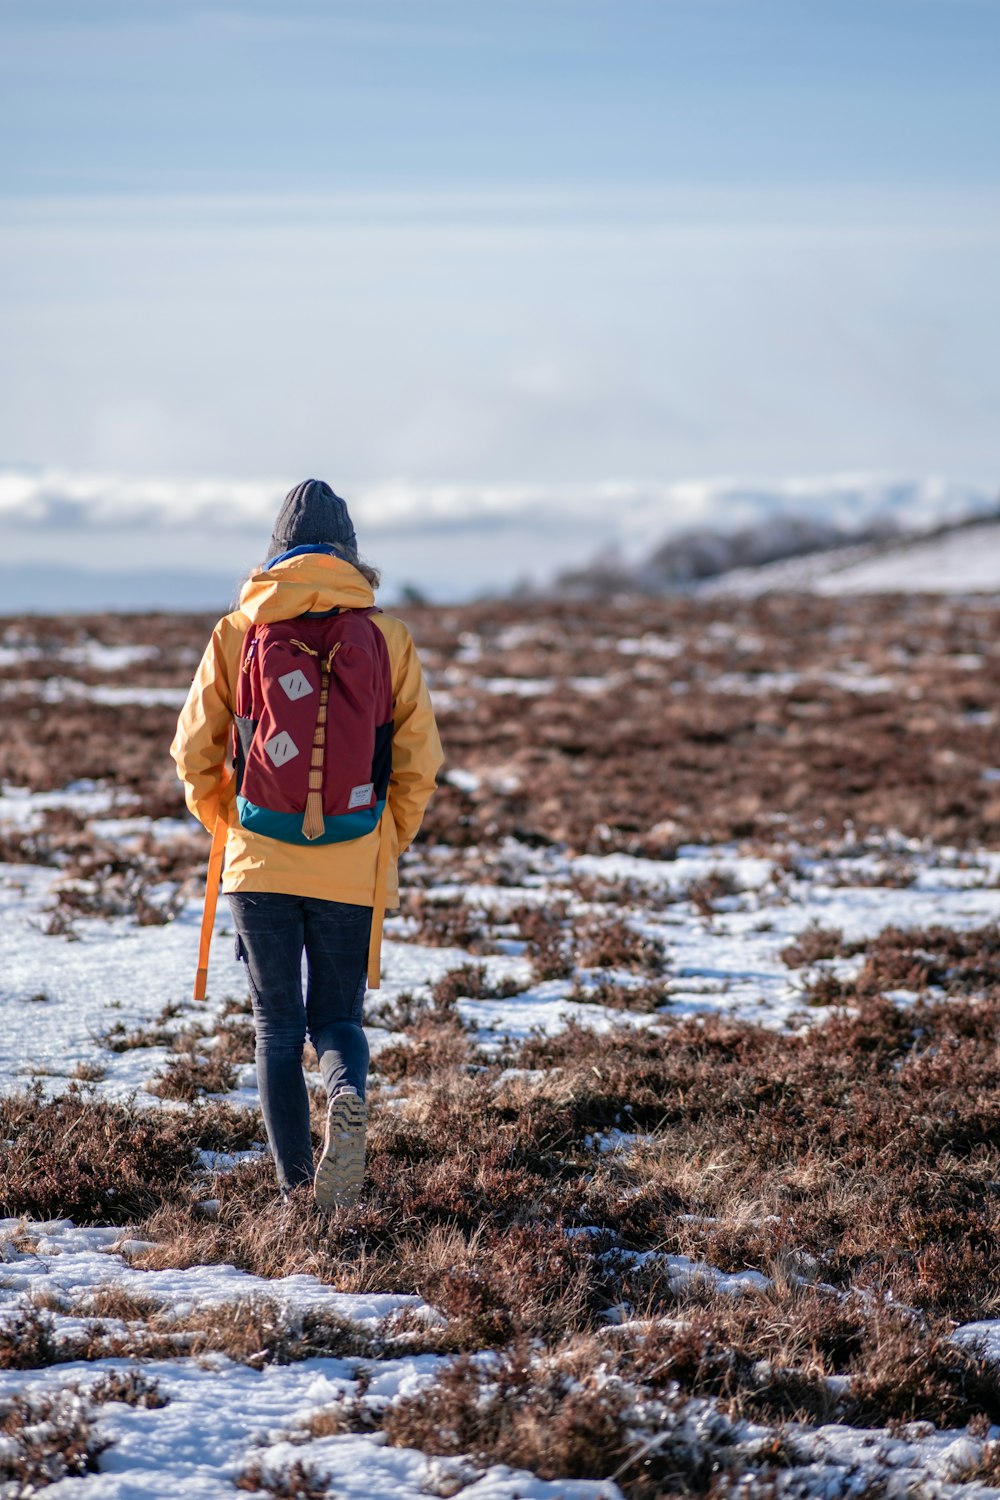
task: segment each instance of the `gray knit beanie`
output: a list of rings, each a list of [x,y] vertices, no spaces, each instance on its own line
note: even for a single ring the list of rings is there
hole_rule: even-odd
[[[323,481],[309,479],[294,487],[285,498],[276,520],[266,559],[268,561],[293,548],[306,545],[332,544],[357,555],[357,539],[346,503]]]

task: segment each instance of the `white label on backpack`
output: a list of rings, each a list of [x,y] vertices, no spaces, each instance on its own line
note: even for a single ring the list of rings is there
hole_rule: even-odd
[[[299,749],[287,731],[282,730],[264,743],[263,748],[275,766],[280,767],[299,754]]]
[[[314,691],[313,687],[300,669],[296,669],[279,677],[278,681],[288,698],[292,701],[300,699]]]
[[[360,806],[367,806],[372,800],[374,793],[374,783],[367,783],[353,788],[350,793],[348,801],[348,810],[354,809]]]

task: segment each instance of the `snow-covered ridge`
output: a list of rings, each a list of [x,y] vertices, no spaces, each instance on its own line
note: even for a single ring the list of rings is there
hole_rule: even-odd
[[[734,594],[748,596],[777,591],[811,592],[826,595],[887,592],[1000,593],[1000,521],[985,521],[926,536],[902,536],[877,543],[839,548],[775,562],[760,567],[733,570],[700,586],[699,592],[707,595]]]

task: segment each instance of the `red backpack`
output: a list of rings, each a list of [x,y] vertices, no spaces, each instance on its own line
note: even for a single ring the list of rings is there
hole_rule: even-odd
[[[356,839],[375,830],[385,805],[391,768],[393,688],[390,662],[384,635],[372,619],[375,609],[349,609],[334,613],[252,625],[245,639],[236,695],[234,734],[237,810],[240,823],[248,831],[293,844],[325,844]]]

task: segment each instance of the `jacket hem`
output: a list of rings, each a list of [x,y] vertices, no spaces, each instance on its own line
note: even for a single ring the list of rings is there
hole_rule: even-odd
[[[243,890],[304,896],[368,907],[373,907],[374,894],[371,886],[366,887],[346,886],[327,879],[310,879],[301,873],[287,875],[271,870],[254,870],[245,873],[223,874],[222,891],[227,894]],[[387,910],[398,909],[398,891],[390,888],[387,894]]]

